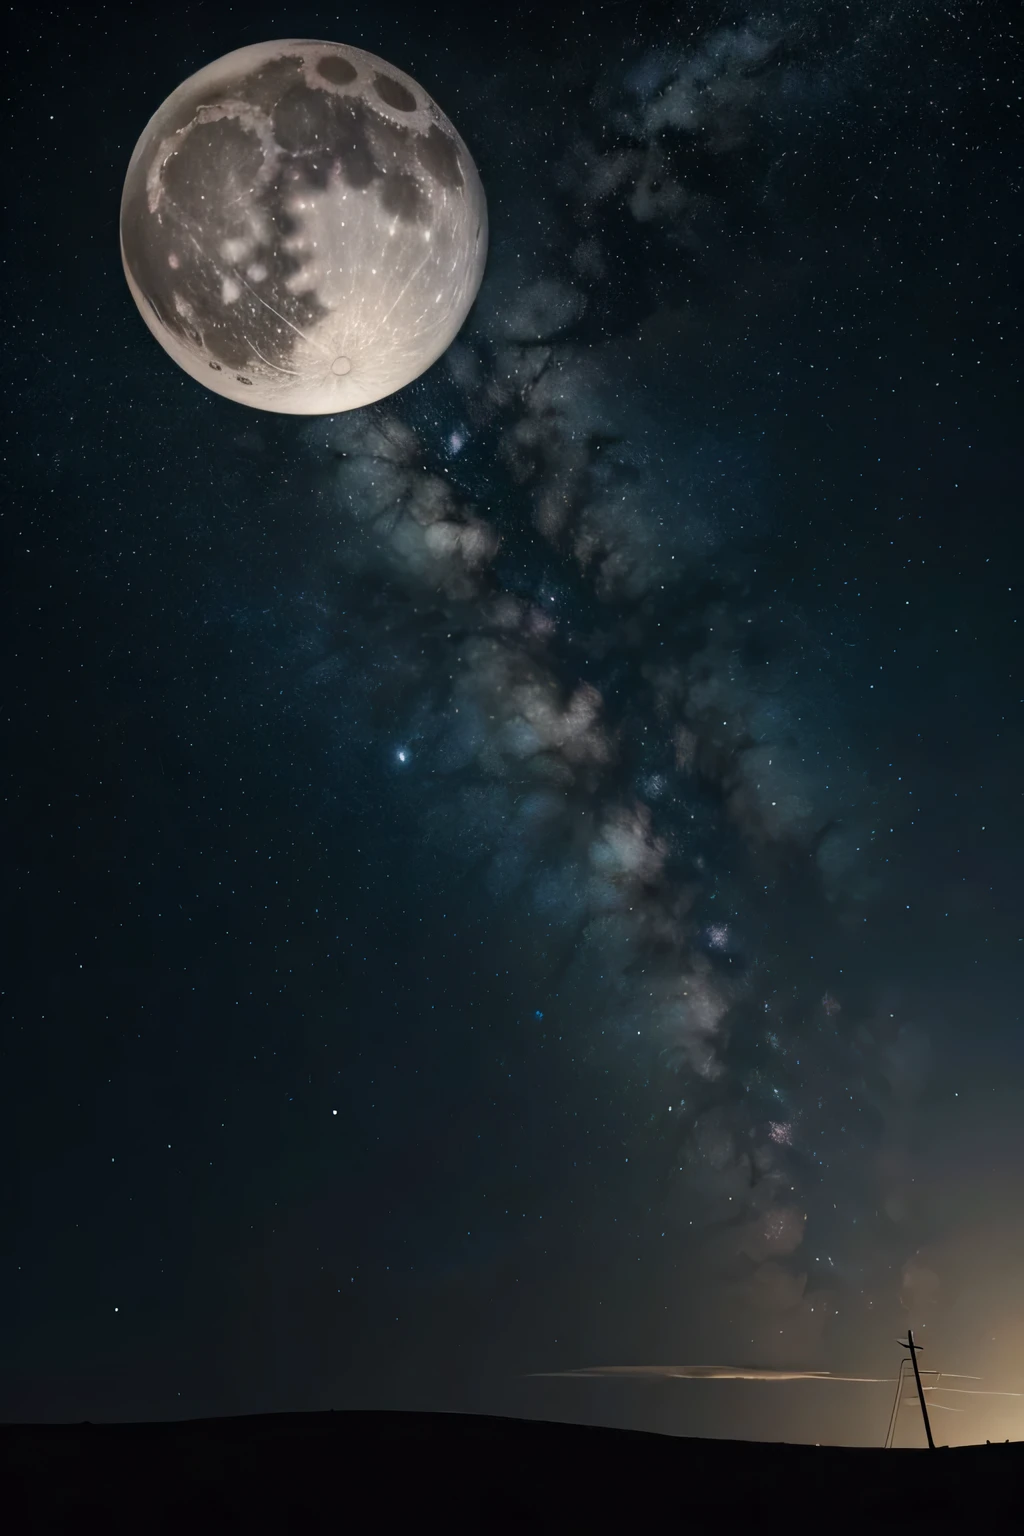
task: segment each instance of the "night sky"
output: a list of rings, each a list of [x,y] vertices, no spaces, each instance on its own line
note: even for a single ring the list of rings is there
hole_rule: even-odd
[[[596,1365],[739,1364],[892,1375],[908,1325],[926,1344],[925,1366],[981,1376],[985,1390],[1024,1391],[1024,826],[1022,777],[1019,51],[1010,8],[992,2],[684,5],[234,7],[16,9],[6,260],[9,430],[4,525],[4,811],[2,1420],[130,1420],[349,1407],[469,1409],[709,1434],[882,1443],[891,1386],[531,1380]],[[122,276],[116,221],[128,158],[149,117],[180,80],[232,48],[277,37],[333,38],[387,58],[433,94],[470,146],[488,195],[492,248],[480,297],[451,351],[412,386],[372,407],[331,418],[274,416],[215,397],[178,370],[145,329]],[[946,1396],[937,1439],[1024,1438],[1024,1399]]]

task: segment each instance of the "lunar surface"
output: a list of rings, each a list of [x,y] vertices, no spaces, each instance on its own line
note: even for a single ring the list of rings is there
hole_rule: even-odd
[[[171,94],[149,122],[132,155],[123,191],[120,224],[122,258],[129,288],[150,331],[176,363],[211,390],[247,405],[283,413],[325,415],[378,401],[414,380],[446,350],[466,318],[482,280],[487,248],[487,209],[481,181],[465,143],[444,114],[415,80],[371,54],[327,41],[276,41],[239,49],[201,69]]]

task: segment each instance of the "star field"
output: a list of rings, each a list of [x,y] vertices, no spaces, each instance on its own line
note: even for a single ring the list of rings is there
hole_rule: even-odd
[[[822,1439],[822,1420],[789,1398],[782,1423],[759,1387],[524,1379],[612,1364],[716,1363],[885,1375],[894,1334],[912,1325],[944,1367],[1014,1382],[1024,1370],[1020,987],[1022,899],[1019,451],[1019,99],[1005,14],[997,7],[790,3],[765,16],[741,5],[588,7],[583,17],[353,12],[339,40],[389,59],[434,96],[470,147],[489,199],[491,254],[477,305],[447,355],[410,387],[364,410],[322,418],[275,417],[211,395],[173,365],[142,327],[119,268],[115,216],[128,156],[148,116],[182,78],[231,48],[277,36],[334,36],[337,19],[214,8],[198,22],[63,12],[21,28],[16,151],[23,198],[10,266],[18,420],[8,448],[7,833],[4,1131],[16,1176],[3,1271],[8,1419],[180,1417],[353,1405],[479,1409],[707,1433]],[[829,1392],[831,1437],[875,1440],[874,1406]],[[963,1439],[1021,1434],[1015,1406],[965,1409]],[[55,38],[78,59],[36,89]]]

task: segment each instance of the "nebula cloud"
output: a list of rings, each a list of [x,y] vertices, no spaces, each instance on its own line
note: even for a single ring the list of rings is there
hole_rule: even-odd
[[[475,315],[420,398],[309,426],[306,441],[322,472],[343,569],[373,578],[381,649],[404,634],[408,713],[403,733],[438,786],[422,835],[471,868],[526,932],[559,924],[571,938],[557,986],[563,1010],[575,1008],[584,1059],[606,1066],[628,1044],[634,1079],[646,1081],[669,1172],[683,1177],[683,1196],[666,1183],[667,1220],[697,1204],[732,1289],[753,1312],[800,1314],[813,1332],[834,1311],[835,1263],[807,1250],[822,1178],[821,1129],[841,1103],[837,1077],[849,1069],[852,1034],[839,974],[801,984],[789,961],[759,950],[755,929],[785,932],[786,916],[765,906],[784,879],[820,926],[858,924],[880,874],[872,839],[880,794],[862,745],[845,733],[829,678],[830,638],[808,613],[758,579],[758,538],[770,543],[771,514],[747,488],[758,480],[756,450],[663,413],[632,358],[638,317],[628,304],[588,330],[595,298],[615,269],[609,236],[657,223],[674,247],[699,249],[721,212],[685,180],[679,140],[694,136],[725,165],[739,156],[764,117],[810,112],[829,95],[819,55],[799,48],[802,24],[713,27],[689,49],[659,52],[596,71],[590,97],[595,133],[563,143],[534,192],[534,214],[554,232],[531,250],[499,228]],[[860,1039],[864,1081],[877,1084],[874,1155],[895,1218],[901,1197],[899,1044],[887,1041],[888,1020]],[[416,657],[416,634],[443,637],[443,670]],[[903,1284],[920,1294],[925,1271],[909,1267]],[[568,197],[574,234],[558,220]],[[760,199],[760,182],[735,196]]]

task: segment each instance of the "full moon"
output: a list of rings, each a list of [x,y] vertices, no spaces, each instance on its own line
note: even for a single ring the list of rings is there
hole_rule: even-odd
[[[150,120],[136,146],[126,174],[120,213],[121,254],[129,288],[151,333],[180,368],[216,393],[250,406],[280,413],[318,415],[362,407],[401,389],[430,367],[457,336],[480,286],[487,254],[487,210],[483,187],[467,146],[443,112],[415,80],[375,56],[337,43],[301,40],[269,42],[239,49],[202,68],[176,89]]]

